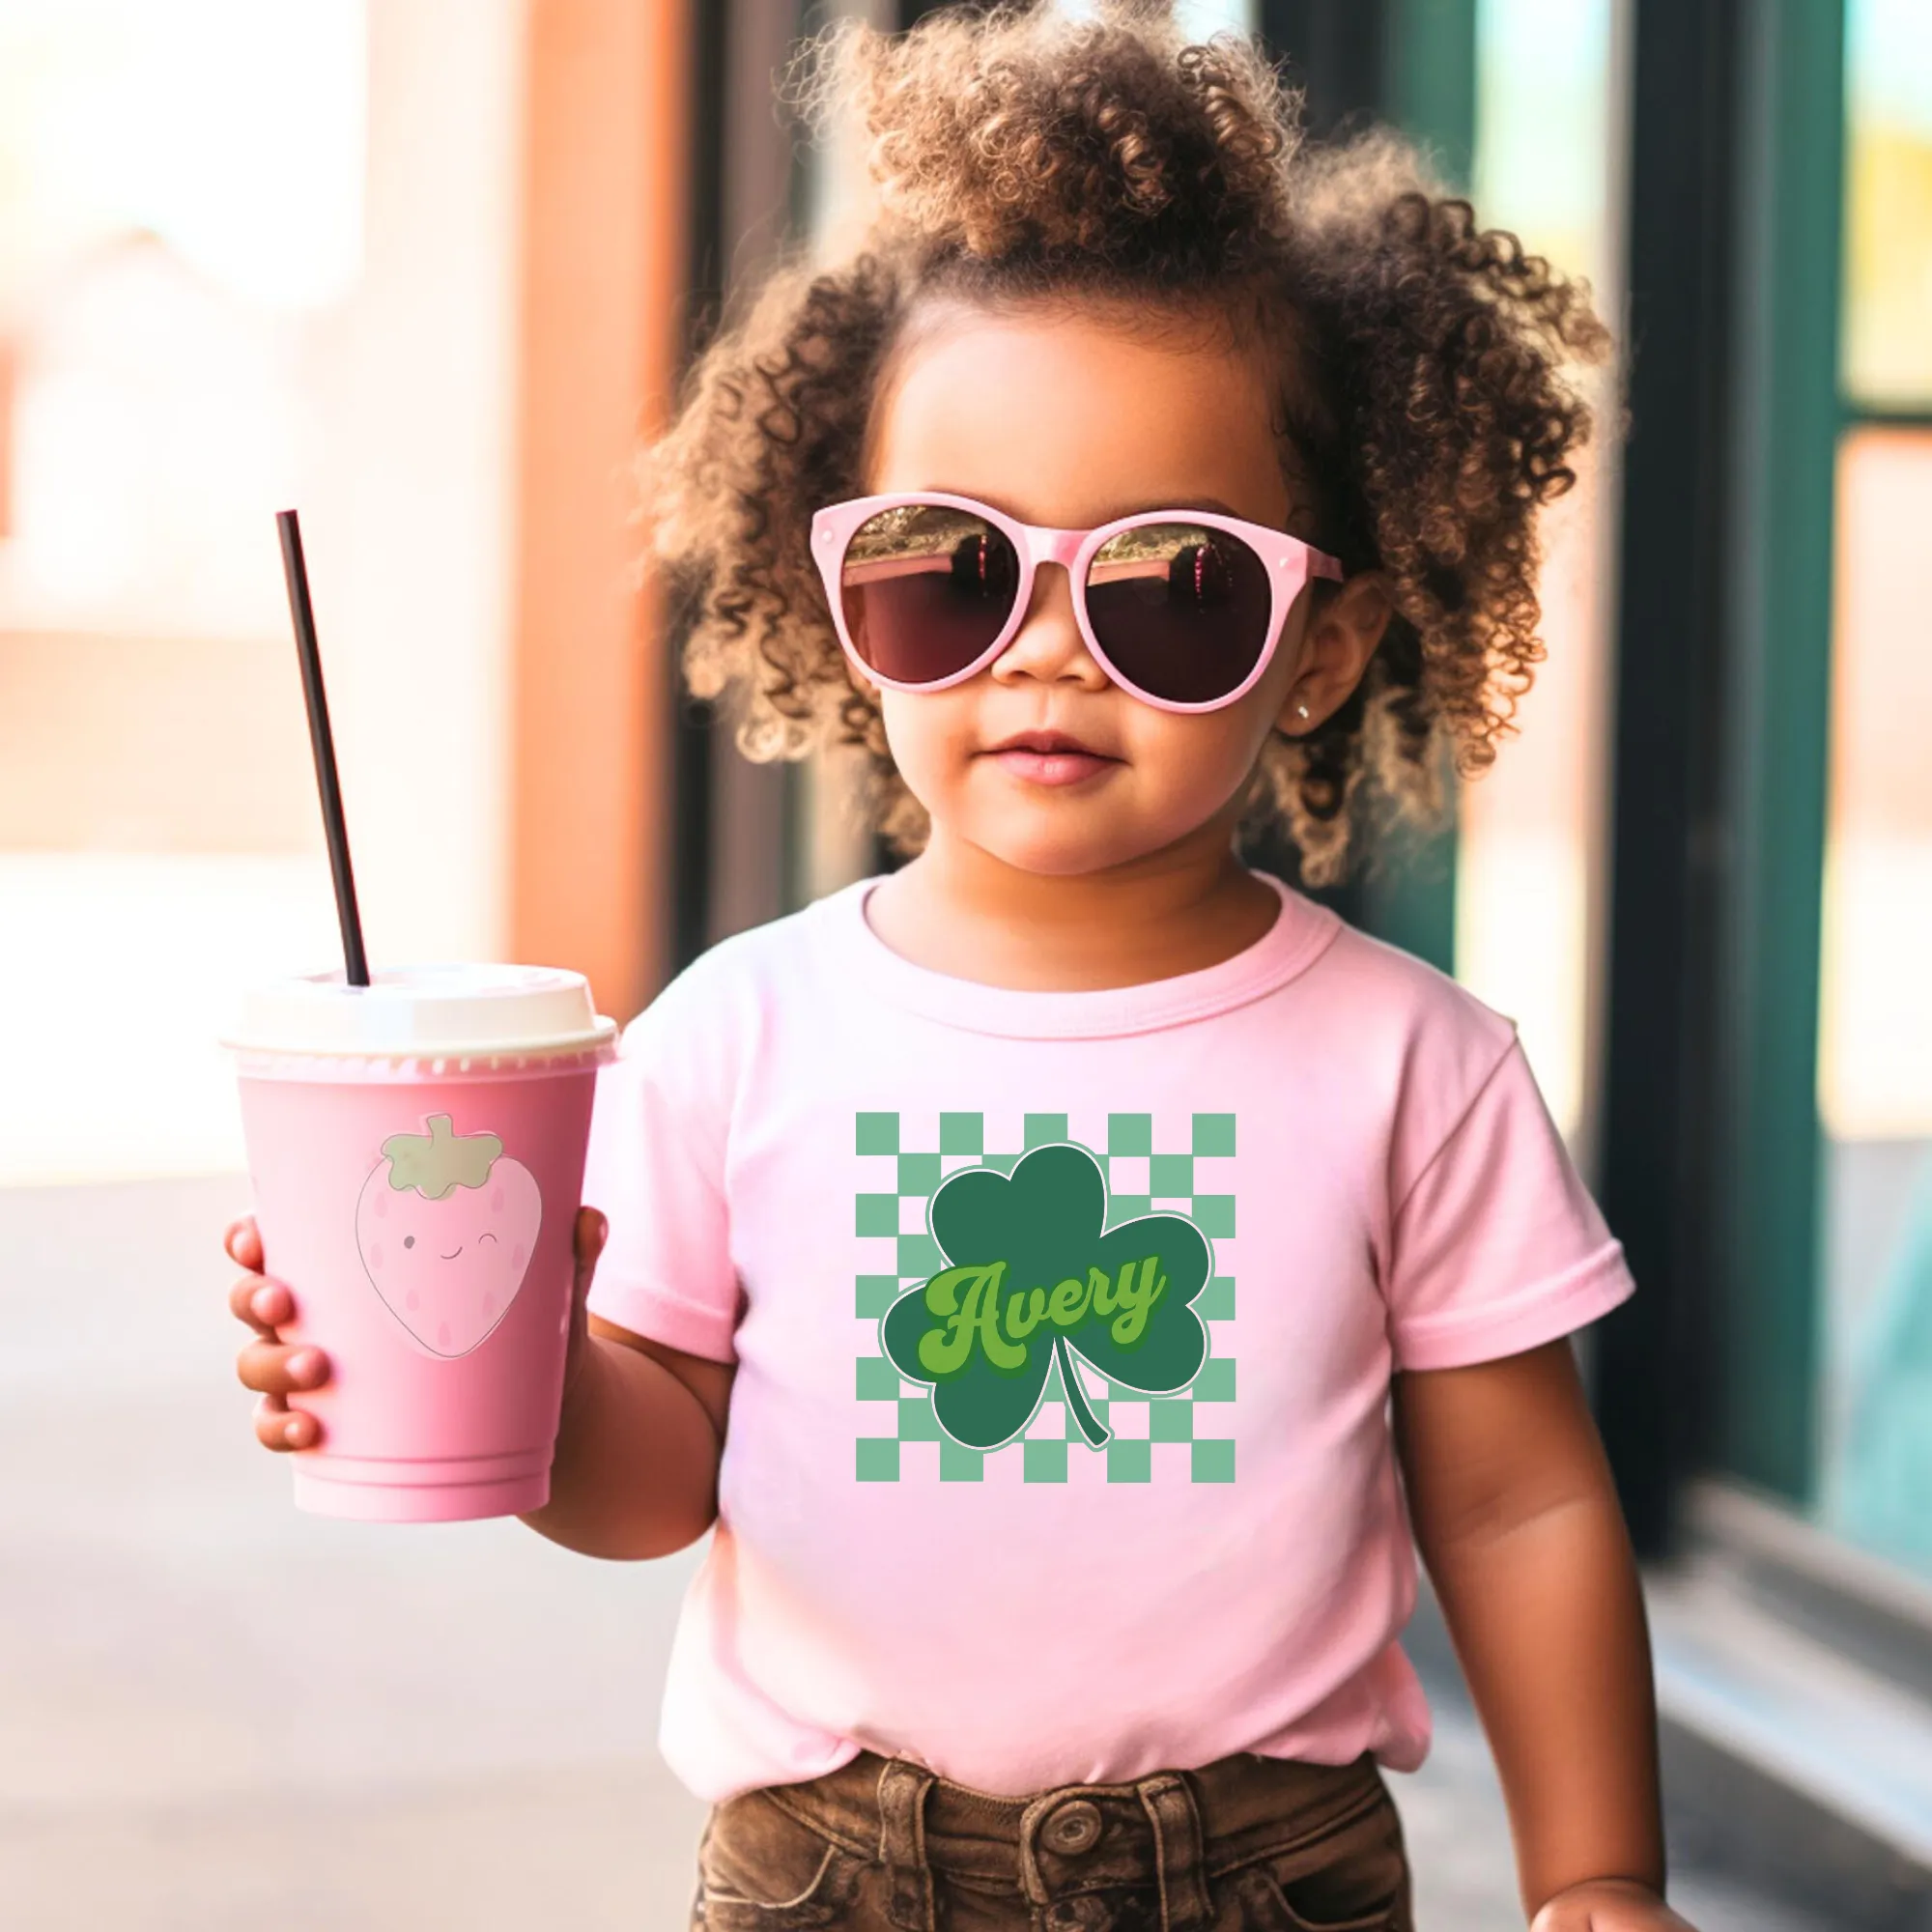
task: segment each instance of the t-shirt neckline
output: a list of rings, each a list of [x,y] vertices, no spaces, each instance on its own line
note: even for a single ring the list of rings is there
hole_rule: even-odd
[[[1041,990],[1000,986],[957,977],[916,963],[894,951],[869,925],[865,902],[884,875],[863,877],[818,902],[840,956],[870,990],[895,1006],[963,1030],[1020,1037],[1101,1037],[1150,1032],[1208,1018],[1261,998],[1292,980],[1314,962],[1341,930],[1341,918],[1265,872],[1252,871],[1280,896],[1280,912],[1264,933],[1245,949],[1211,966],[1166,978],[1113,988]]]

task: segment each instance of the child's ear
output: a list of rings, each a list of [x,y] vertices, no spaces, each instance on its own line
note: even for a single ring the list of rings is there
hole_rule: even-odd
[[[1379,571],[1362,571],[1334,587],[1320,582],[1311,588],[1312,601],[1301,638],[1298,669],[1275,724],[1283,733],[1295,738],[1312,732],[1348,700],[1362,677],[1394,611],[1386,577]]]

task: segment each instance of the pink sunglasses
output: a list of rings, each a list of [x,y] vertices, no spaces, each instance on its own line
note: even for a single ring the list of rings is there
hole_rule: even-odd
[[[1091,654],[1114,682],[1146,703],[1177,713],[1208,711],[1233,703],[1262,678],[1296,596],[1312,578],[1343,579],[1341,562],[1282,531],[1220,514],[1186,509],[1146,511],[1081,531],[1025,525],[974,498],[939,493],[874,495],[823,507],[813,515],[810,542],[841,645],[869,681],[903,692],[934,692],[968,679],[996,660],[1023,624],[1039,564],[1059,563],[1070,576],[1076,620]]]

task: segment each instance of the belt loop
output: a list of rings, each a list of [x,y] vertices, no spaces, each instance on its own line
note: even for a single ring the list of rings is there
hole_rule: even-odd
[[[1136,1781],[1135,1788],[1153,1827],[1161,1912],[1160,1932],[1207,1932],[1213,1911],[1206,1884],[1202,1827],[1193,1792],[1185,1777],[1172,1773],[1157,1773]]]
[[[931,1870],[926,1861],[923,1811],[925,1796],[934,1780],[930,1773],[905,1759],[893,1756],[885,1762],[878,1780],[877,1800],[881,1820],[880,1855],[887,1867],[889,1919],[906,1932],[937,1932]]]

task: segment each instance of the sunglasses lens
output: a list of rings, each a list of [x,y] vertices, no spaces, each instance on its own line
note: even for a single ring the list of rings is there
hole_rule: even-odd
[[[1206,703],[1228,696],[1245,682],[1262,655],[1272,610],[1266,565],[1245,542],[1228,532],[1201,525],[1177,522],[1137,525],[1113,536],[1098,550],[1089,568],[1085,593],[1089,618],[1103,650],[1124,678],[1152,696],[1176,703]]]
[[[946,506],[926,504],[895,507],[876,514],[860,526],[847,544],[840,574],[841,604],[847,632],[862,662],[889,680],[911,685],[938,682],[967,668],[995,641],[1013,611],[1019,579],[1019,559],[1009,539],[982,516]]]

